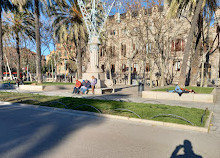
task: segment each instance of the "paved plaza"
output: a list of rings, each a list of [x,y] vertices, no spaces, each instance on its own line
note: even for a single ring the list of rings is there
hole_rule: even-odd
[[[160,158],[177,157],[177,155],[183,155],[186,157],[220,158],[220,98],[218,95],[217,103],[211,104],[198,103],[156,100],[151,100],[143,99],[138,96],[138,87],[133,87],[118,87],[115,94],[105,94],[101,96],[91,95],[73,95],[69,90],[62,90],[54,92],[37,92],[40,94],[53,96],[56,95],[62,96],[104,99],[134,102],[140,102],[160,104],[175,105],[187,107],[195,107],[203,109],[207,107],[214,112],[213,123],[210,133],[204,133],[187,130],[182,130],[169,127],[152,126],[147,124],[130,122],[130,121],[110,119],[94,116],[79,114],[72,112],[61,112],[43,108],[24,107],[19,104],[12,104],[0,103],[0,129],[1,133],[0,144],[0,157],[9,158],[20,158],[37,157],[48,158],[52,157],[57,158],[89,158],[120,158],[124,157],[129,158]],[[220,89],[217,89],[217,94],[220,94]],[[31,93],[26,91],[22,92]]]

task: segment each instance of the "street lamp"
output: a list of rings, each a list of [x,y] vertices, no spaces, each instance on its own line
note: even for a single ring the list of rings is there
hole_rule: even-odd
[[[123,4],[119,1],[116,2],[116,6],[118,10],[118,12],[117,23],[120,23],[121,22],[120,17],[120,9],[122,5]]]
[[[98,61],[99,56],[98,56],[100,40],[100,34],[103,29],[104,26],[111,10],[116,0],[112,0],[107,6],[103,1],[97,0],[91,0],[91,5],[92,7],[88,9],[84,6],[86,6],[86,4],[84,4],[83,0],[77,0],[81,11],[83,16],[83,19],[87,28],[87,29],[89,36],[89,42],[88,42],[90,54],[90,66],[88,66],[87,73],[97,73],[95,74],[102,72],[101,68],[100,70],[99,68]],[[103,7],[101,8],[103,9],[98,8],[98,5]]]

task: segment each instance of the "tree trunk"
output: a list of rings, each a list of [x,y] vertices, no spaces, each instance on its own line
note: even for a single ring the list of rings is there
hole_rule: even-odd
[[[16,33],[16,45],[17,59],[17,78],[20,79],[21,79],[20,76],[20,44],[19,35],[20,34]]]
[[[131,85],[132,83],[131,75],[132,71],[131,73],[132,61],[132,59],[130,57],[128,60],[129,73],[128,76],[128,85]]]
[[[53,71],[54,67],[53,69],[53,63],[51,59],[51,63],[52,75],[52,82],[54,82],[54,69]]]
[[[0,7],[0,81],[3,81],[3,49],[2,34],[2,20],[1,16],[2,12],[2,8]],[[1,7],[2,0],[0,3],[0,5]]]
[[[77,67],[78,79],[82,79],[82,55],[81,48],[81,44],[78,44],[77,49],[77,64],[78,62]]]
[[[29,65],[27,65],[27,81],[29,81]]]
[[[6,55],[7,54],[4,54],[6,61],[9,72],[10,76],[10,80],[12,80],[12,75],[11,70],[9,64],[8,59]]]
[[[6,76],[6,80],[8,80],[7,67],[8,66],[4,65],[5,66]],[[3,75],[4,75],[4,74],[3,73]],[[4,77],[3,78],[4,80]]]
[[[41,65],[41,50],[40,35],[40,31],[39,20],[40,16],[39,7],[39,0],[34,0],[35,4],[35,29],[36,43],[36,47],[37,53],[36,60],[37,64],[36,62],[36,68],[38,83],[42,83]]]
[[[54,57],[54,62],[55,74],[55,82],[57,82],[57,62]]]
[[[208,67],[209,63],[206,59],[205,67],[204,71],[205,69],[204,75],[205,73],[204,78],[204,87],[208,87],[208,81],[209,77],[208,72]]]
[[[32,83],[33,79],[32,81],[32,76],[30,72],[30,80]]]
[[[190,86],[197,86],[197,79],[199,72],[200,62],[199,58],[200,60],[200,52],[201,48],[202,40],[200,39],[197,47],[195,52],[192,57],[191,69],[190,80]]]
[[[160,82],[160,86],[163,87],[164,87],[164,75],[165,67],[163,59],[161,59],[161,64],[160,62],[161,69],[161,73]]]
[[[203,52],[202,61],[201,72],[201,76],[200,87],[203,87],[204,79],[204,70],[205,60],[205,56]]]
[[[178,84],[179,84],[180,87],[185,87],[185,84],[187,72],[187,65],[189,58],[191,48],[194,34],[195,30],[196,29],[199,16],[202,6],[203,2],[203,0],[199,0],[196,6],[195,14],[193,16],[191,27],[189,34],[188,34],[186,46],[183,54],[183,59],[181,67],[181,71]]]
[[[153,88],[153,68],[151,59],[149,60],[150,64],[150,88]]]
[[[145,86],[146,80],[145,82],[146,74],[146,57],[143,62],[143,82]]]
[[[208,87],[208,73],[209,72],[205,71],[204,82],[204,87]],[[205,69],[206,71],[206,68]]]

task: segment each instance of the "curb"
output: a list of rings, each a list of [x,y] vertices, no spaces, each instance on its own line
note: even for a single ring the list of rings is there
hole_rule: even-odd
[[[174,123],[165,122],[150,120],[141,119],[135,118],[131,118],[123,116],[112,115],[108,114],[103,114],[91,112],[84,111],[80,111],[68,109],[63,109],[51,107],[37,105],[25,104],[16,103],[4,102],[0,101],[0,106],[5,105],[11,105],[17,107],[23,107],[27,108],[40,110],[45,111],[57,112],[65,114],[76,115],[80,116],[93,117],[98,117],[96,118],[102,117],[107,119],[111,119],[120,120],[130,121],[134,123],[141,123],[153,126],[160,126],[169,127],[177,129],[189,130],[193,131],[202,132],[208,133],[210,129],[211,121],[213,114],[213,112],[210,114],[208,119],[206,123],[206,127],[199,127],[187,125],[178,124]]]

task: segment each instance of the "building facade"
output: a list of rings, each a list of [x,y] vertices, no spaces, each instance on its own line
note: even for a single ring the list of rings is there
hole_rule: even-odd
[[[20,51],[20,66],[22,71],[24,72],[29,71],[31,73],[36,73],[36,58],[37,54],[29,49],[25,48],[21,48]],[[3,48],[4,52],[4,65],[5,65],[3,69],[4,69],[4,72],[8,72],[8,68],[10,68],[11,72],[14,72],[14,74],[17,70],[17,64],[18,60],[17,57],[17,53],[16,48],[12,47],[5,47]],[[42,67],[45,67],[46,64],[46,60],[44,55],[42,55],[41,58],[41,63]]]
[[[117,13],[109,17],[102,35],[99,56],[99,66],[103,71],[107,73],[107,78],[113,78],[117,84],[123,84],[128,82],[128,78],[139,79],[153,79],[157,85],[162,75],[164,84],[175,84],[178,82],[180,73],[181,65],[187,37],[191,26],[190,21],[190,16],[187,20],[184,16],[177,19],[167,18],[167,9],[161,6],[156,6],[152,8],[136,10],[121,14]],[[214,80],[220,77],[219,64],[220,60],[219,49],[210,56],[209,77],[209,81]],[[61,59],[69,60],[65,53],[66,49],[61,45],[57,45],[56,51],[51,53],[60,54]],[[217,25],[210,28],[210,38],[214,40],[217,33]],[[83,71],[86,71],[86,67],[89,61],[88,57],[89,53],[87,49],[87,53],[84,54]],[[216,14],[220,20],[220,9],[218,9]],[[72,54],[75,58],[76,56],[75,49],[73,49]],[[219,39],[215,41],[215,45],[218,46]],[[187,67],[190,68],[190,59]],[[198,60],[202,61],[202,56]],[[64,63],[59,65],[64,67]],[[198,80],[200,78],[198,74]]]

